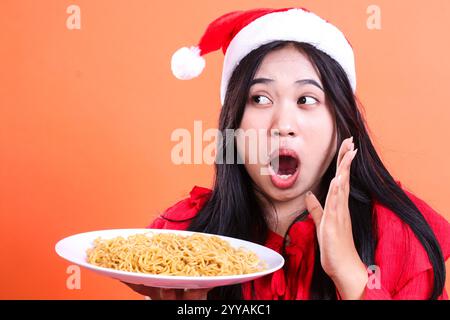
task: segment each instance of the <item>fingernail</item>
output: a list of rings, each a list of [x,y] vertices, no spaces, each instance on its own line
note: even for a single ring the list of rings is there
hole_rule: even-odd
[[[348,163],[348,166],[350,166],[356,155],[358,149],[353,150],[355,151],[351,151],[350,159]]]
[[[349,137],[349,141],[348,148],[349,150],[353,150],[354,149],[353,136],[350,138]]]

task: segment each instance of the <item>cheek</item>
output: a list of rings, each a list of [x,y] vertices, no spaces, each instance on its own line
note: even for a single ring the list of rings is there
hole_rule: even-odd
[[[310,131],[314,134],[314,138],[315,144],[311,147],[317,151],[322,154],[326,153],[330,153],[335,150],[336,143],[335,130],[334,126],[331,122],[329,123],[322,123]]]
[[[310,161],[309,165],[317,169],[318,174],[322,174],[327,169],[337,150],[337,144],[336,129],[334,119],[328,111],[323,113],[320,118],[316,119],[315,123],[312,124],[308,133],[309,150],[311,157],[308,157]]]
[[[265,110],[257,110],[253,108],[246,108],[242,119],[240,125],[239,129],[236,133],[236,145],[239,153],[245,161],[245,164],[252,164],[263,163],[268,151],[268,146],[269,142],[268,137],[268,132],[270,132],[271,120],[271,116],[270,112],[265,112]],[[253,168],[248,167],[249,171]]]
[[[258,109],[250,107],[246,107],[241,121],[240,128],[245,130],[250,129],[270,129],[271,119],[272,115],[269,109],[266,110]]]

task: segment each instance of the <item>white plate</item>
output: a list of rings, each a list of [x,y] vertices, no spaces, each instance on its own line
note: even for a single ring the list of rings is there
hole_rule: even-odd
[[[110,239],[119,236],[127,237],[131,235],[150,232],[155,233],[173,233],[183,235],[190,235],[194,232],[162,229],[114,229],[108,230],[96,231],[78,234],[62,239],[56,244],[55,249],[58,255],[71,262],[94,271],[98,273],[124,282],[155,287],[184,289],[207,288],[236,284],[250,281],[263,276],[274,272],[282,267],[284,263],[283,257],[276,252],[266,247],[251,242],[224,236],[217,236],[227,241],[232,246],[236,248],[243,247],[257,254],[260,260],[265,262],[267,266],[265,270],[258,272],[249,274],[232,276],[166,276],[115,270],[96,266],[91,264],[86,261],[86,250],[93,247],[93,241],[97,238]]]

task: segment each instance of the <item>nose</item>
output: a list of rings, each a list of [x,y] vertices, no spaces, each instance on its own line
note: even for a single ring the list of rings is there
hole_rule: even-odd
[[[274,117],[272,127],[272,131],[274,136],[285,137],[296,137],[298,133],[295,117],[295,111],[288,106],[284,105],[278,107],[274,113]]]
[[[274,128],[273,130],[273,134],[276,136],[285,137],[292,136],[290,137],[295,137],[296,135],[295,131],[289,126],[280,126],[280,128]]]

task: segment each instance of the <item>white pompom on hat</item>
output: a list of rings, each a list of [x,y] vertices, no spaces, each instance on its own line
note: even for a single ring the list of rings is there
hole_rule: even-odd
[[[335,26],[304,8],[262,9],[236,11],[225,14],[210,23],[197,46],[183,47],[176,51],[172,56],[171,65],[172,72],[178,79],[187,80],[197,77],[201,74],[205,66],[204,54],[222,49],[225,56],[222,73],[221,90],[221,102],[223,106],[229,80],[235,68],[245,56],[262,45],[278,40],[294,41],[308,43],[326,53],[340,64],[347,76],[354,92],[356,91],[356,78],[354,54],[350,44],[342,32]]]
[[[200,49],[194,46],[189,48],[187,47],[183,47],[179,49],[173,54],[171,64],[172,72],[178,79],[183,80],[189,80],[196,77],[200,75],[203,70],[205,66],[205,60],[200,54]]]

